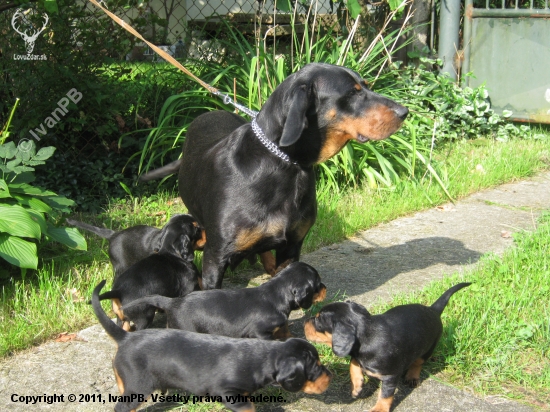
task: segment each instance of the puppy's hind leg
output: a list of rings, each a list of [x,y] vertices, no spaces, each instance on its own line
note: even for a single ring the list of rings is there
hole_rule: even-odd
[[[399,377],[397,376],[391,376],[382,380],[382,386],[376,404],[369,412],[390,412],[391,406],[392,405],[395,391]]]
[[[255,405],[251,402],[246,399],[247,395],[238,394],[236,395],[227,395],[223,397],[225,399],[223,403],[229,409],[234,412],[255,412]]]

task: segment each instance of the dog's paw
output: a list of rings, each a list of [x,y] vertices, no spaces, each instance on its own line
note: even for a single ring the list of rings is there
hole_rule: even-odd
[[[406,384],[411,388],[415,388],[419,386],[420,384],[420,379],[418,378],[412,378],[408,379],[405,379],[404,382]]]
[[[351,395],[353,399],[358,398],[362,390],[362,388],[352,388]]]

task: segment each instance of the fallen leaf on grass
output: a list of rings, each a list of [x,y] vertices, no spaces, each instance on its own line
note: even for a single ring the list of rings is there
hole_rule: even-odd
[[[511,238],[512,236],[512,232],[504,230],[502,230],[501,233],[501,237],[504,238]]]
[[[66,292],[71,298],[73,302],[82,302],[86,299],[85,298],[81,296],[79,290],[78,290],[75,288],[70,288],[72,289],[67,289]]]
[[[61,332],[55,339],[55,342],[66,342],[76,340],[82,340],[82,339],[78,337],[76,333]]]

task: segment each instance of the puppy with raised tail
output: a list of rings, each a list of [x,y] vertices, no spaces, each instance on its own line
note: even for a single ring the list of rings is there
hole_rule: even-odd
[[[389,412],[399,377],[406,372],[405,381],[415,388],[419,382],[422,365],[432,354],[442,333],[443,328],[440,316],[452,295],[459,290],[470,285],[470,283],[460,283],[448,290],[431,306],[412,304],[397,306],[382,314],[373,316],[362,306],[353,302],[339,302],[329,304],[322,308],[317,316],[306,321],[304,328],[306,338],[311,341],[331,345],[334,353],[341,358],[351,354],[350,372],[352,387],[352,396],[356,397],[360,394],[363,383],[363,371],[367,376],[376,378],[382,381],[382,387],[376,404],[369,412]]]
[[[330,373],[320,362],[317,350],[308,342],[302,339],[290,339],[284,342],[266,341],[255,339],[237,339],[170,329],[152,329],[129,333],[114,324],[102,309],[99,299],[99,293],[104,285],[104,280],[93,290],[92,305],[95,313],[102,326],[117,344],[117,352],[112,363],[117,384],[124,399],[115,405],[115,412],[126,412],[135,410],[143,401],[131,395],[142,395],[146,400],[154,390],[180,389],[199,395],[219,396],[228,409],[241,412],[254,411],[254,404],[245,397],[270,384],[278,383],[286,390],[293,392],[301,391],[311,394],[323,394],[330,382]],[[242,397],[240,402],[232,401],[238,394]]]

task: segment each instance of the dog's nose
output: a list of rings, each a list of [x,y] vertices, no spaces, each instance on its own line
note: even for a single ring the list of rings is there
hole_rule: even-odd
[[[398,117],[402,120],[405,120],[409,112],[408,108],[404,106],[398,104],[396,108],[394,108],[394,111]]]

